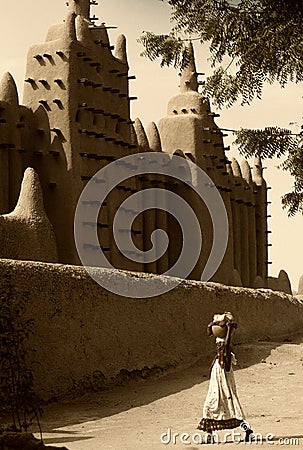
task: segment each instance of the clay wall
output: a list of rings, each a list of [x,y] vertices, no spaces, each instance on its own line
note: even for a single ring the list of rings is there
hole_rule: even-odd
[[[234,313],[239,324],[235,337],[237,343],[262,338],[270,339],[290,334],[302,329],[303,307],[293,296],[268,290],[256,290],[245,288],[227,287],[219,284],[185,281],[175,289],[161,296],[148,299],[119,297],[101,287],[88,276],[84,268],[55,264],[36,263],[8,260],[0,260],[1,290],[9,283],[15,287],[16,295],[27,297],[27,316],[35,318],[34,331],[30,344],[36,364],[33,364],[37,385],[45,397],[63,394],[79,387],[99,386],[110,380],[117,380],[123,374],[137,370],[176,368],[192,363],[200,358],[210,359],[210,355],[214,350],[213,342],[206,336],[206,327],[214,313],[229,310]],[[117,285],[122,279],[140,285],[148,275],[100,269],[102,275]],[[163,277],[163,284],[168,283],[168,277]]]

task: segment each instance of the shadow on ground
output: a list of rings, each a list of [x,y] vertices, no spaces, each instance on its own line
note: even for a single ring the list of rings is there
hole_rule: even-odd
[[[60,434],[71,434],[62,430],[63,427],[79,424],[90,421],[95,421],[107,417],[138,407],[148,404],[162,398],[190,388],[197,384],[208,382],[210,361],[215,353],[215,347],[210,339],[210,348],[214,350],[212,354],[207,357],[207,366],[205,357],[192,366],[177,372],[170,373],[160,378],[153,377],[140,381],[133,381],[123,386],[119,386],[103,391],[89,392],[76,399],[68,398],[57,403],[51,404],[46,410],[41,422],[43,433],[56,433],[56,428],[61,428]],[[280,341],[265,340],[247,344],[237,344],[234,348],[238,361],[237,370],[252,366],[259,363],[270,355],[272,350],[286,343],[296,345],[303,343],[303,335],[297,335]],[[56,438],[52,437],[44,440],[55,444]],[[73,440],[72,435],[66,437],[66,442]],[[79,440],[76,433],[74,440]],[[58,442],[65,442],[61,437]],[[81,439],[91,439],[83,437]]]

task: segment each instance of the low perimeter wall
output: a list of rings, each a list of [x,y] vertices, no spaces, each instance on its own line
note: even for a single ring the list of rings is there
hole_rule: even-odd
[[[185,281],[173,290],[158,297],[147,299],[135,299],[120,297],[105,290],[90,278],[83,267],[7,260],[0,260],[0,292],[9,284],[15,286],[17,294],[27,298],[26,315],[34,318],[34,334],[29,342],[36,362],[33,366],[39,392],[46,397],[60,395],[81,387],[102,386],[111,380],[118,381],[139,371],[159,370],[189,364],[215,350],[213,343],[207,336],[206,328],[214,313],[228,310],[234,313],[239,324],[235,337],[239,343],[266,337],[272,338],[294,333],[302,329],[303,317],[303,305],[290,295],[263,289],[259,290],[223,286],[219,284]],[[125,277],[137,283],[146,275],[101,269],[103,276],[112,278],[114,284],[116,278]]]

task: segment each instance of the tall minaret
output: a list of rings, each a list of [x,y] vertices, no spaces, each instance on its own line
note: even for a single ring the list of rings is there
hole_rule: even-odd
[[[96,3],[89,0],[69,0],[68,13],[64,22],[50,27],[44,43],[33,45],[28,51],[26,76],[23,103],[35,113],[42,108],[49,122],[50,142],[43,153],[40,148],[33,165],[39,174],[44,195],[44,204],[55,231],[58,243],[59,261],[67,263],[79,263],[73,235],[73,223],[75,210],[80,194],[87,183],[106,163],[132,152],[131,135],[129,80],[125,37],[119,37],[117,47],[117,56],[113,54],[105,24],[90,26],[90,5]],[[110,238],[109,233],[112,209],[115,202],[110,200],[102,213],[99,221],[100,243],[111,259],[111,247],[108,243]],[[41,140],[48,134],[40,127],[35,133]],[[85,242],[89,252],[93,247],[90,242]]]
[[[68,8],[70,12],[74,13],[83,17],[88,20],[89,20],[90,16],[90,0],[69,0],[68,4]]]
[[[222,131],[217,126],[214,120],[215,115],[210,109],[210,101],[198,92],[198,75],[195,62],[193,46],[191,42],[188,46],[188,58],[187,65],[182,69],[180,79],[180,92],[171,99],[168,104],[166,117],[162,118],[159,123],[159,132],[163,151],[172,154],[182,151],[186,157],[192,160],[209,175],[213,182],[223,191],[224,187],[225,159]],[[192,207],[196,213],[202,230],[203,242],[201,253],[195,268],[190,276],[195,279],[200,279],[202,272],[210,253],[213,239],[212,222],[205,204],[199,201],[191,193],[185,194],[184,187],[180,193]],[[227,283],[230,277],[229,268],[233,267],[232,240],[230,240],[224,259],[216,279]],[[228,196],[225,199],[228,204]],[[174,229],[172,233],[178,233]],[[230,203],[226,209],[230,208]]]
[[[214,155],[218,161],[223,158],[223,144],[220,131],[214,121],[215,114],[210,111],[210,105],[208,99],[198,92],[198,74],[196,68],[193,46],[191,42],[188,46],[188,54],[189,58],[186,66],[181,70],[180,85],[180,92],[171,99],[168,104],[166,117],[162,118],[159,123],[159,131],[161,139],[163,151],[173,154],[177,150],[181,150],[186,154],[191,153],[195,159],[197,164],[205,170],[210,163],[209,155]]]

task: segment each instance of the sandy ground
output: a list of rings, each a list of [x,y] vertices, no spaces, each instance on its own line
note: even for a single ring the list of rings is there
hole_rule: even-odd
[[[60,446],[64,445],[71,450],[111,450],[158,450],[167,448],[176,449],[200,449],[199,439],[204,439],[203,433],[197,434],[196,426],[199,421],[208,386],[209,368],[197,363],[195,366],[159,379],[151,379],[106,391],[88,394],[75,400],[52,405],[45,412],[42,423],[45,443]],[[264,341],[248,345],[240,344],[235,347],[238,361],[238,366],[235,375],[239,397],[246,415],[246,419],[255,432],[259,433],[257,442],[249,444],[243,442],[243,431],[236,429],[235,441],[227,443],[227,449],[260,447],[271,449],[276,446],[303,448],[303,335],[290,338],[289,342]],[[225,432],[221,430],[219,437],[221,444],[225,439]],[[164,444],[160,440],[162,433],[167,433],[171,429],[171,439],[167,434],[163,436]],[[182,433],[189,433],[183,439],[184,443],[180,441]],[[173,433],[179,433],[174,444]],[[210,444],[203,443],[202,447],[210,448]],[[261,444],[261,434],[264,440]],[[234,437],[229,436],[229,442]]]

